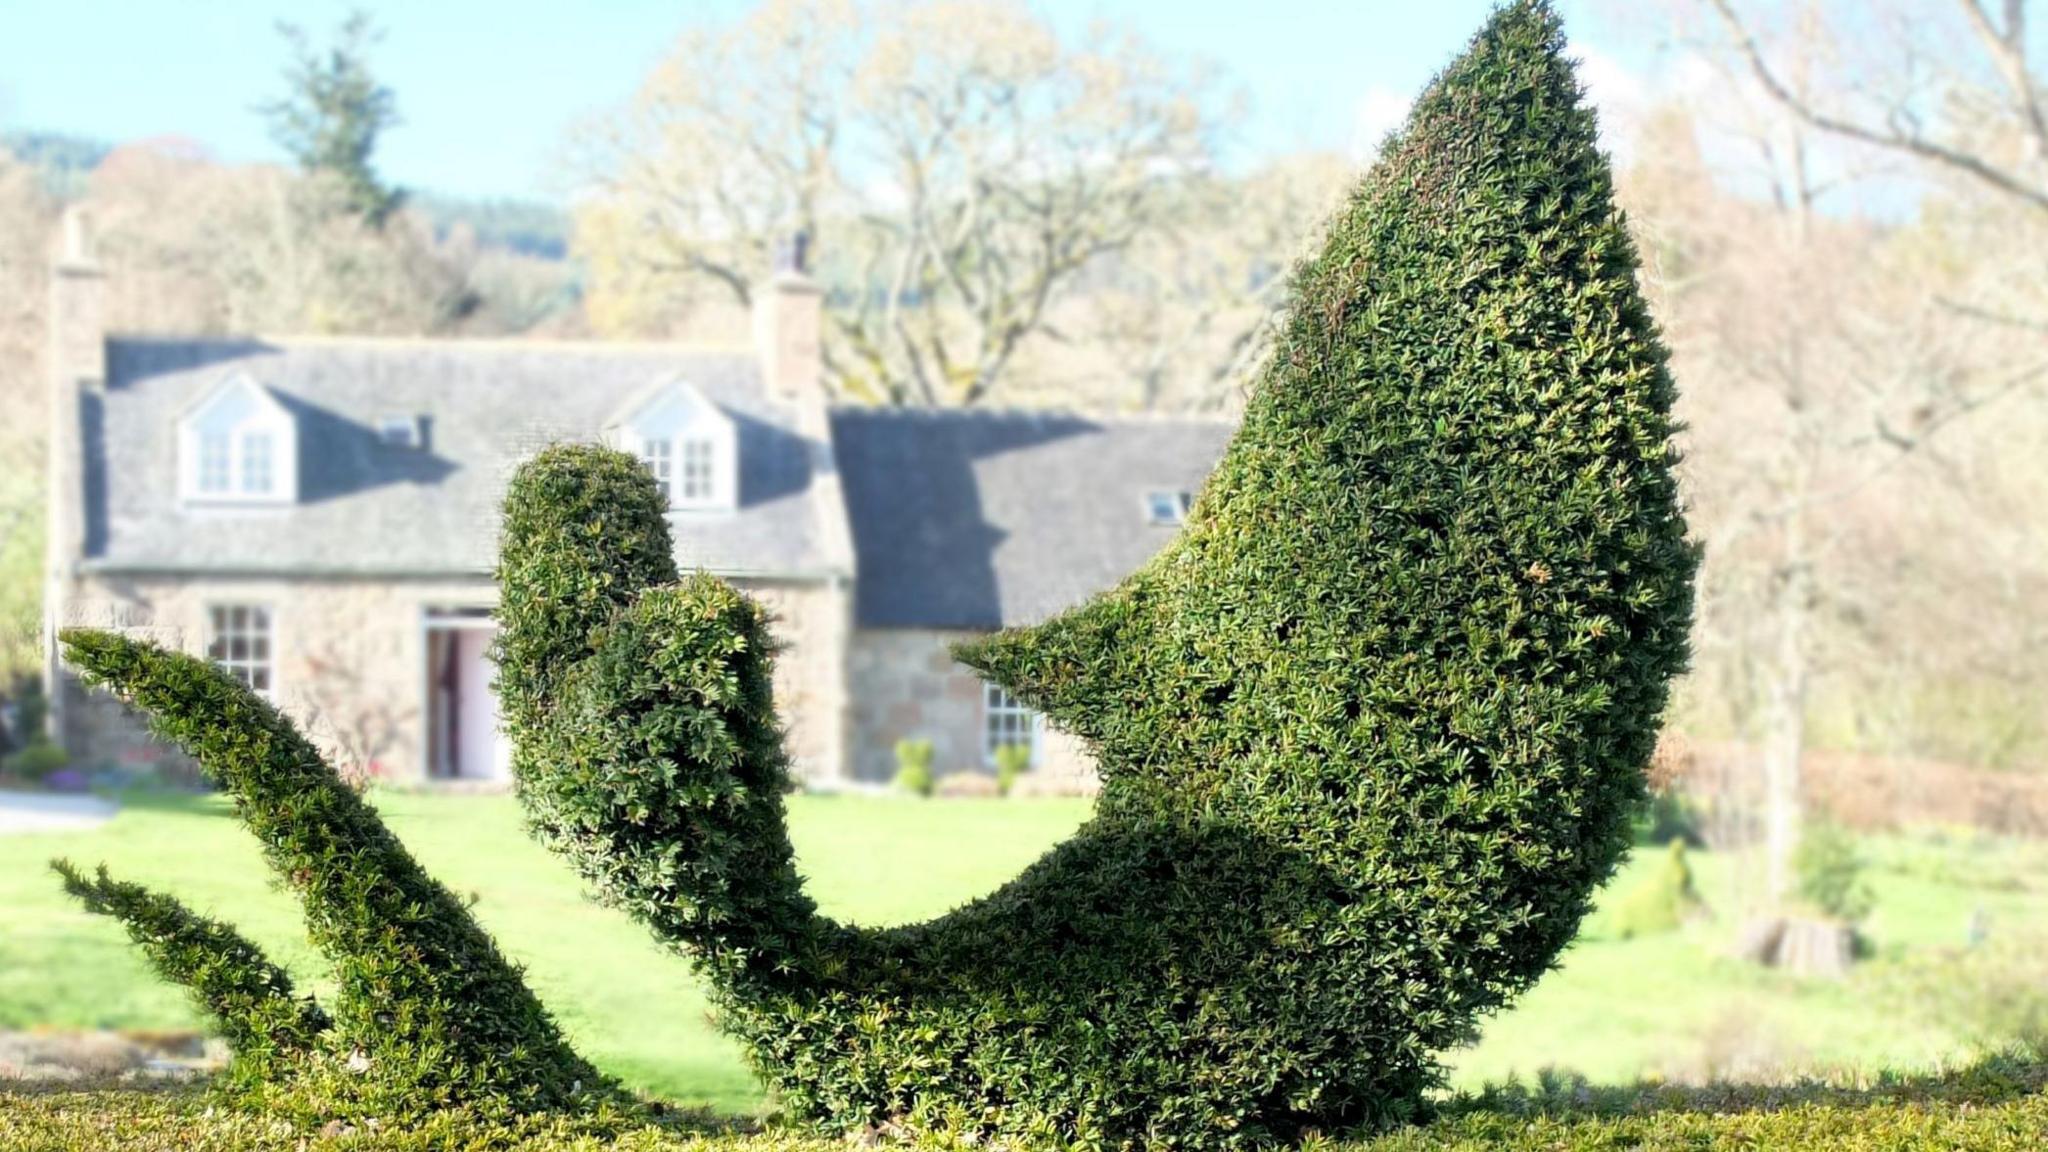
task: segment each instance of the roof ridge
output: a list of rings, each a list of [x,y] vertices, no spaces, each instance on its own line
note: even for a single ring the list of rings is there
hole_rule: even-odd
[[[483,337],[415,335],[228,333],[204,334],[116,331],[107,334],[109,342],[167,345],[246,345],[309,346],[478,349],[516,351],[575,351],[602,354],[717,354],[753,358],[753,348],[745,341],[580,340],[567,338]]]
[[[1173,412],[1125,412],[1093,410],[1075,407],[974,406],[962,407],[835,404],[829,410],[832,416],[848,415],[863,418],[918,420],[972,419],[1081,420],[1099,424],[1134,426],[1180,425],[1227,427],[1239,423],[1236,417],[1219,414]]]

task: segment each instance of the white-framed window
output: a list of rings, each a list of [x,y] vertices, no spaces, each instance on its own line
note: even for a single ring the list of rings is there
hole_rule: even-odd
[[[702,505],[713,501],[716,496],[717,444],[709,439],[692,438],[682,441],[681,466],[676,479],[676,501],[689,505]]]
[[[275,484],[272,451],[272,437],[266,432],[250,432],[243,435],[242,440],[240,491],[246,495],[269,495]]]
[[[1191,494],[1185,491],[1165,490],[1153,490],[1145,493],[1145,506],[1147,519],[1150,524],[1171,526],[1184,523],[1191,504]]]
[[[225,432],[205,432],[198,440],[197,487],[199,492],[209,494],[223,494],[230,490],[232,464],[231,437]]]
[[[207,658],[268,699],[274,693],[275,671],[273,616],[268,606],[257,604],[218,604],[208,607]]]
[[[997,749],[1009,745],[1021,744],[1029,748],[1033,765],[1038,761],[1042,721],[1038,713],[1024,704],[1000,685],[984,682],[983,753],[984,761],[993,764]]]
[[[655,481],[665,500],[673,501],[674,497],[674,442],[666,438],[643,439],[641,446],[640,459]]]

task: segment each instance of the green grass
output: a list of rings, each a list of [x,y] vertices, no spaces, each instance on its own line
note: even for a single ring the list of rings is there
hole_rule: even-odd
[[[460,894],[475,897],[477,916],[519,963],[580,1050],[635,1088],[694,1105],[752,1111],[762,1098],[736,1049],[707,1023],[707,1006],[685,961],[660,949],[638,925],[585,899],[569,868],[527,838],[511,798],[380,794],[376,805],[426,868]],[[0,837],[0,1027],[175,1029],[199,1024],[180,992],[152,977],[116,924],[86,915],[62,895],[45,863],[59,855],[170,891],[199,911],[230,919],[318,992],[321,966],[304,941],[296,906],[271,887],[252,840],[217,798],[133,796],[113,822],[92,831]],[[891,923],[927,917],[996,887],[1077,826],[1088,813],[1083,801],[929,802],[844,796],[794,798],[790,822],[814,891],[827,913],[866,923]]]
[[[1963,1061],[1998,1044],[2048,996],[2048,848],[1962,837],[1916,837],[1868,844],[1878,905],[1867,929],[1875,954],[1847,983],[1801,982],[1723,958],[1743,862],[1708,852],[1692,857],[1701,891],[1720,919],[1669,935],[1621,942],[1605,932],[1598,913],[1561,965],[1512,1011],[1490,1022],[1478,1047],[1453,1055],[1454,1083],[1465,1088],[1565,1067],[1605,1085],[1648,1076],[1710,1077],[1815,1068],[1924,1069]],[[658,949],[635,924],[586,900],[563,864],[526,839],[510,798],[383,794],[377,806],[431,872],[476,901],[478,916],[516,959],[582,1051],[635,1088],[688,1105],[752,1113],[762,1100],[733,1047],[714,1031],[687,963]],[[112,823],[91,831],[0,837],[0,1027],[175,1029],[197,1024],[180,993],[153,979],[114,923],[88,916],[62,897],[45,861],[58,854],[163,888],[236,923],[317,988],[320,968],[304,943],[294,906],[270,887],[251,840],[217,799],[136,796]],[[875,925],[922,919],[995,887],[1086,818],[1083,801],[929,801],[841,796],[792,798],[791,830],[813,891],[830,914]],[[2002,947],[1962,954],[1970,917],[1982,906]],[[1622,891],[1653,856],[1644,852],[1608,891]]]

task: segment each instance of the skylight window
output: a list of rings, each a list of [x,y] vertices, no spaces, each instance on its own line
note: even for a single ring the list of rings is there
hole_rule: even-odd
[[[1148,522],[1153,525],[1174,526],[1184,523],[1191,504],[1192,496],[1188,491],[1155,490],[1145,493],[1145,507]]]
[[[403,415],[388,415],[380,418],[377,428],[379,440],[389,446],[404,448],[415,448],[420,446],[420,421],[415,417]]]

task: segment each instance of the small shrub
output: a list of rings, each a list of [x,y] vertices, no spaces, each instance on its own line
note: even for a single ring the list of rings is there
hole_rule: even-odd
[[[1028,745],[1016,743],[999,746],[995,753],[995,778],[998,794],[1008,797],[1017,782],[1029,771],[1031,764],[1031,750]]]
[[[6,763],[8,773],[31,782],[43,781],[68,765],[68,756],[62,748],[46,740],[37,740],[9,758]]]
[[[928,797],[933,794],[936,781],[933,770],[934,746],[929,739],[900,739],[893,748],[897,767],[892,783],[897,790],[917,796]]]
[[[1682,840],[1688,848],[1700,848],[1705,846],[1700,817],[1696,804],[1691,798],[1673,787],[1655,789],[1637,822],[1635,839],[1639,845],[1667,846],[1674,840]]]
[[[1832,821],[1809,821],[1803,832],[1793,860],[1799,898],[1830,917],[1852,924],[1859,922],[1868,915],[1874,904],[1874,895],[1865,878],[1866,865],[1851,835]]]
[[[1687,856],[1687,844],[1681,839],[1674,838],[1669,843],[1654,870],[1623,894],[1613,913],[1612,929],[1617,936],[1626,939],[1672,931],[1702,911],[1704,906],[1698,895]]]
[[[0,731],[0,751],[19,752],[47,740],[50,736],[46,731],[48,712],[48,703],[39,674],[20,678],[13,696],[13,722]]]

